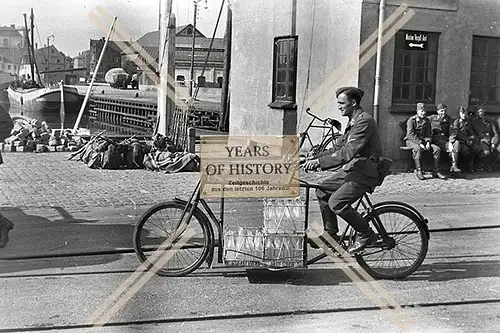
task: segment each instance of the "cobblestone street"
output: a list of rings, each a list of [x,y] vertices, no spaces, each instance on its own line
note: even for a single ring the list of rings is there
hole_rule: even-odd
[[[175,196],[186,196],[191,192],[198,179],[198,173],[184,173],[170,174],[158,173],[145,170],[102,170],[90,169],[82,162],[68,161],[69,153],[3,153],[5,163],[0,168],[0,207],[5,209],[10,207],[27,208],[61,207],[69,211],[84,211],[95,208],[133,207],[154,204]],[[438,197],[443,194],[466,195],[500,193],[500,171],[476,173],[460,179],[451,179],[444,181],[430,178],[424,181],[417,180],[413,173],[399,172],[388,176],[382,186],[377,188],[374,195],[390,196],[407,195],[426,197]],[[326,176],[327,172],[301,175],[306,179],[314,181]]]

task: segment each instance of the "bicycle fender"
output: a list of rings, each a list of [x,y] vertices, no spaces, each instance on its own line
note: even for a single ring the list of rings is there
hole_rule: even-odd
[[[428,219],[423,216],[416,208],[406,203],[397,201],[383,201],[385,202],[381,202],[374,204],[373,205],[373,210],[380,208],[384,206],[391,206],[391,205],[400,207],[401,208],[405,209],[420,221],[427,235],[428,239],[430,239],[430,233],[428,225]]]

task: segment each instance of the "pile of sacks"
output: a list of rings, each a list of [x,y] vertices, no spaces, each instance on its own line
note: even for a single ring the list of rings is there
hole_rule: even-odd
[[[133,137],[120,141],[116,141],[101,134],[98,134],[77,151],[72,153],[69,158],[70,160],[74,158],[87,164],[88,167],[102,169],[139,169],[144,168],[149,170],[170,172],[195,171],[199,171],[199,160],[198,155],[182,151],[176,151],[170,141],[165,136],[158,134],[154,136],[151,140],[141,142],[141,141]]]
[[[46,122],[33,119],[27,123],[15,122],[11,132],[11,136],[5,139],[5,143],[3,146],[3,150],[13,152],[17,151],[26,152],[30,152],[34,151],[38,152],[55,151],[72,151],[76,150],[85,143],[84,139],[76,135],[72,135],[70,131],[54,130],[52,132]]]

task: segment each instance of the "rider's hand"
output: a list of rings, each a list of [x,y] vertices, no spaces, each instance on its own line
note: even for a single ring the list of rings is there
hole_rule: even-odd
[[[310,159],[312,160],[308,160],[304,163],[303,168],[306,172],[309,171],[315,171],[319,169],[320,165],[319,160],[317,159]]]
[[[428,141],[425,146],[426,151],[427,150],[430,150],[431,146],[430,142]]]

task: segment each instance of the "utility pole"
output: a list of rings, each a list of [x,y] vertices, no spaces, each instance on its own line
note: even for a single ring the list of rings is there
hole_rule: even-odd
[[[195,41],[196,22],[197,18],[197,5],[198,1],[194,0],[194,8],[193,21],[192,42],[191,62],[190,69],[190,79],[189,92],[189,96],[191,97],[193,96],[194,68],[194,61]]]
[[[160,31],[159,60],[159,78],[157,111],[157,123],[155,132],[163,135],[167,135],[168,109],[173,110],[170,98],[174,100],[173,104],[175,108],[175,89],[172,95],[172,88],[175,84],[172,81],[169,88],[169,67],[175,66],[175,59],[172,59],[172,55],[169,51],[169,46],[171,46],[172,42],[175,43],[175,39],[171,39],[173,33],[169,33],[169,27],[170,23],[175,24],[175,18],[172,23],[171,21],[172,4],[173,0],[160,0],[160,14],[159,27]]]
[[[194,62],[195,44],[196,28],[197,16],[197,12],[198,2],[203,0],[194,0],[194,8],[193,21],[192,42],[191,62],[190,73],[189,97],[193,97],[194,74]],[[205,0],[205,9],[208,8],[207,5],[207,0]]]

